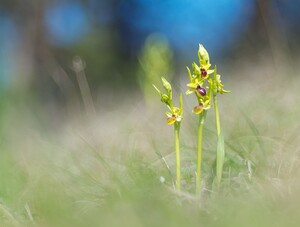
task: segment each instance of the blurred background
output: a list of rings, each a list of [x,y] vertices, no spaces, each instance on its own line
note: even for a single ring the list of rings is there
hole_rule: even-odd
[[[223,226],[299,226],[299,221],[293,225],[293,220],[299,220],[300,164],[299,136],[300,36],[300,0],[44,0],[0,0],[0,226],[31,226],[24,224],[9,225],[1,223],[4,216],[11,222],[31,223],[35,226],[80,226],[98,226],[103,220],[110,226],[161,226],[199,226],[200,221],[210,220],[213,227],[216,220]],[[210,195],[215,161],[216,136],[213,111],[208,115],[205,130],[203,177],[204,202],[199,211],[198,201],[193,199],[193,191],[196,156],[197,119],[191,112],[195,104],[194,99],[184,95],[184,122],[181,129],[183,187],[188,194],[182,197],[183,202],[180,206],[172,189],[172,173],[175,165],[172,138],[172,128],[166,125],[165,107],[151,84],[161,87],[160,77],[164,76],[172,82],[176,104],[179,91],[185,92],[188,80],[186,67],[197,61],[197,52],[199,43],[203,44],[210,54],[211,63],[217,65],[226,89],[233,91],[219,98],[222,126],[226,143],[226,160],[224,170],[224,202],[216,203]],[[233,216],[238,217],[235,225],[230,223]],[[158,181],[162,175],[166,180],[164,184]],[[242,205],[232,205],[237,201]],[[253,224],[254,220],[261,224]]]
[[[147,83],[167,73],[176,80],[185,73],[185,67],[197,59],[198,44],[202,43],[208,49],[214,64],[218,64],[222,70],[240,68],[246,65],[251,66],[267,62],[274,67],[288,62],[290,68],[299,63],[300,14],[300,2],[296,0],[219,0],[215,1],[205,0],[167,0],[163,1],[153,0],[49,0],[30,1],[1,0],[0,5],[0,86],[2,94],[13,90],[29,92],[39,102],[45,104],[50,100],[59,105],[68,103],[76,95],[80,94],[80,85],[84,92],[86,85],[81,85],[76,75],[84,70],[88,85],[95,103],[99,92],[113,95],[121,91],[144,90]],[[74,68],[76,61],[82,66]],[[154,67],[154,72],[149,73]],[[161,66],[159,62],[166,65]]]

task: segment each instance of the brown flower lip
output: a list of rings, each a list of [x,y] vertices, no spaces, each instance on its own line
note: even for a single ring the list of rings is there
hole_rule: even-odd
[[[199,105],[195,106],[193,110],[194,113],[199,114],[203,111],[203,107],[204,107],[202,103],[199,103]]]
[[[196,86],[198,87],[196,89],[199,94],[203,96],[206,96],[206,89],[200,86]]]
[[[201,77],[206,77],[207,75],[207,71],[203,68],[200,69],[201,73]]]

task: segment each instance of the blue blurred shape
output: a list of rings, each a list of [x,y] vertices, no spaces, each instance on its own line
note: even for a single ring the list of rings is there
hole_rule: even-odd
[[[55,45],[62,46],[66,46],[74,44],[78,42],[88,33],[90,29],[90,25],[87,17],[87,13],[85,9],[79,2],[75,1],[65,1],[61,2],[57,2],[49,7],[46,11],[45,16],[45,25],[48,32],[50,36],[49,41]]]
[[[11,77],[13,73],[13,69],[15,68],[14,64],[15,64],[13,56],[17,42],[17,31],[16,26],[6,13],[0,9],[0,89],[2,89],[8,87],[10,82]]]
[[[300,30],[300,1],[298,0],[274,0],[276,1],[272,1],[272,7],[276,7],[272,9],[276,11],[274,12],[279,12],[279,15],[274,14],[276,15],[274,16],[280,16],[280,18],[275,18],[275,20],[279,23],[283,23],[283,25],[289,28],[294,29]]]
[[[114,21],[114,15],[115,17],[114,10],[114,2],[111,0],[89,0],[89,5],[91,12],[97,23],[98,23],[101,25],[107,26],[111,25]]]
[[[118,11],[119,17],[119,30],[122,40],[131,51],[137,51],[141,46],[148,35],[154,32],[164,33],[175,50],[186,56],[193,54],[198,47],[198,43],[202,43],[207,47],[210,52],[217,54],[225,50],[237,40],[247,27],[254,15],[256,7],[255,0],[214,0],[155,0],[122,0]]]

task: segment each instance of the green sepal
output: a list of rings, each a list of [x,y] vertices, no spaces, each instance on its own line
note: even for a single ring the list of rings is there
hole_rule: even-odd
[[[200,72],[200,68],[194,61],[192,64],[193,72],[194,74],[199,75],[200,75],[201,71]]]
[[[193,79],[193,77],[189,68],[190,67],[186,67],[187,69],[190,81],[194,80]]]
[[[194,90],[189,89],[184,93],[187,95],[191,94],[195,92]]]
[[[167,117],[172,117],[172,113],[168,112],[166,112]]]
[[[213,87],[213,95],[216,95],[218,91],[218,85],[217,72],[217,68],[215,64],[214,73],[213,84],[212,89]]]
[[[161,95],[162,94],[160,90],[153,84],[152,85],[157,92]]]
[[[182,116],[183,112],[183,100],[182,93],[180,93],[179,104],[179,115]]]

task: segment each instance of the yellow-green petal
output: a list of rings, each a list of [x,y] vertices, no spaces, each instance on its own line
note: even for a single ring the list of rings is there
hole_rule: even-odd
[[[166,112],[167,117],[169,118],[173,116],[173,114],[169,112]]]
[[[190,83],[186,85],[191,88],[196,88],[198,85],[195,83]]]
[[[220,92],[222,94],[230,93],[232,91],[229,90],[221,89]]]
[[[187,95],[194,93],[194,90],[190,89],[189,88],[186,92],[186,96]]]
[[[214,70],[207,70],[207,74],[211,74],[214,73]]]

